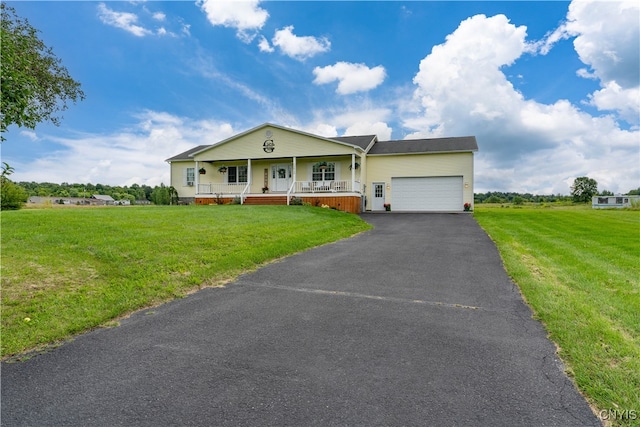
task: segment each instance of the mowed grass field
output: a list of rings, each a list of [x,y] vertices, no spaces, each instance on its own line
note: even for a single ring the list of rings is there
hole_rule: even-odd
[[[205,286],[219,285],[266,262],[319,245],[353,235],[371,227],[357,216],[333,210],[301,206],[254,206],[227,205],[215,206],[69,208],[30,209],[1,212],[1,286],[2,290],[1,345],[3,358],[47,345],[109,322],[133,311],[179,297]]]
[[[594,210],[589,207],[575,208],[506,208],[477,206],[474,216],[498,246],[507,271],[519,286],[524,297],[547,329],[552,340],[558,345],[561,358],[580,389],[602,417],[617,424],[640,425],[640,211],[620,210]]]

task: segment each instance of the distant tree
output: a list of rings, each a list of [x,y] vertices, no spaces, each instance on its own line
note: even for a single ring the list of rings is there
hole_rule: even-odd
[[[586,203],[591,201],[592,197],[597,194],[597,182],[593,179],[586,177],[579,177],[574,180],[573,186],[572,184],[571,189],[571,193],[574,202],[582,203]]]
[[[169,187],[167,187],[163,184],[161,184],[160,187],[156,187],[151,194],[151,200],[154,204],[159,205],[169,205],[171,202],[171,196],[170,192]]]
[[[631,190],[626,194],[630,195],[640,195],[640,187],[636,188],[638,189]]]
[[[77,101],[85,98],[84,92],[80,88],[80,84],[71,78],[67,70],[53,52],[51,48],[46,46],[38,37],[38,31],[30,25],[28,21],[17,16],[14,9],[3,2],[0,6],[1,20],[0,46],[1,82],[1,118],[0,139],[5,141],[4,134],[11,124],[32,129],[41,121],[49,121],[56,125],[60,124],[60,117],[53,115],[59,111],[67,110],[67,100]]]
[[[6,162],[2,162],[2,171],[0,174],[0,210],[16,210],[21,208],[28,199],[28,194],[22,187],[14,183],[7,177],[13,173],[13,168],[9,166]]]
[[[514,196],[512,201],[514,205],[523,205],[524,203],[524,198],[518,195],[516,196]]]
[[[605,196],[614,196],[614,193],[610,191],[606,190],[600,191],[598,195]]]

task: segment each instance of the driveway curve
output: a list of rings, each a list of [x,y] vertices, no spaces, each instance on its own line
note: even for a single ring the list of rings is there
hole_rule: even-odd
[[[117,328],[96,330],[50,352],[21,363],[2,364],[2,426],[331,426],[344,425],[379,426],[477,426],[481,425],[592,426],[601,425],[565,373],[552,344],[504,270],[496,248],[470,214],[396,214],[362,214],[375,228],[360,235],[294,255],[243,276],[224,288],[206,289],[182,299],[132,315]]]

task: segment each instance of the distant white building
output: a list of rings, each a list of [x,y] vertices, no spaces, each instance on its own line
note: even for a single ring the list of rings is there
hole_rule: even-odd
[[[92,195],[91,198],[94,199],[104,202],[104,204],[109,205],[114,205],[115,203],[115,201],[111,196],[107,195]]]
[[[618,195],[614,196],[592,196],[592,208],[596,209],[611,208],[629,208],[635,205],[640,204],[640,195]]]

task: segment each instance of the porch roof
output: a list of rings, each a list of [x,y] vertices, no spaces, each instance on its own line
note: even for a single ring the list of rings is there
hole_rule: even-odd
[[[166,160],[167,162],[178,161],[193,161],[193,159],[192,154],[207,148],[211,146],[212,145],[199,145],[184,152],[170,158]]]

